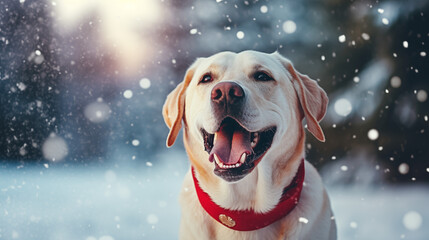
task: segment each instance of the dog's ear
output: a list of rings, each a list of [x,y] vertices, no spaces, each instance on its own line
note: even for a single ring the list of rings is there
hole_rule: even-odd
[[[325,92],[317,83],[316,81],[310,78],[306,75],[304,75],[295,70],[291,62],[277,53],[280,57],[284,67],[285,67],[291,76],[293,85],[299,99],[300,105],[307,123],[307,128],[319,141],[324,142],[325,140],[324,134],[319,124],[325,115],[327,110],[328,100],[327,94]]]
[[[186,72],[184,80],[168,95],[163,107],[163,114],[164,120],[166,124],[170,129],[167,139],[166,143],[167,147],[171,147],[174,143],[177,137],[182,126],[182,121],[185,109],[185,100],[186,90],[193,77],[196,66],[195,62]]]

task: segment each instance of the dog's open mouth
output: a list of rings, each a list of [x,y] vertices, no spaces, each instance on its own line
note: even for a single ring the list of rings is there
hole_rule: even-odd
[[[216,134],[210,134],[202,128],[201,131],[203,135],[205,150],[210,154],[209,161],[214,163],[215,166],[214,173],[218,176],[229,182],[237,181],[241,179],[253,170],[263,156],[271,146],[276,131],[276,127],[270,127],[261,131],[255,132],[250,132],[243,128],[238,122],[231,118],[226,118],[222,123]]]

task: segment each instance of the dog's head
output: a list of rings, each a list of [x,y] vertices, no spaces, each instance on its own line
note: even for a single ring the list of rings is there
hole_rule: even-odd
[[[216,175],[229,182],[237,181],[243,178],[253,170],[262,161],[269,155],[273,162],[264,164],[273,168],[276,160],[297,145],[298,137],[302,131],[302,120],[306,119],[308,129],[319,141],[324,141],[324,135],[318,123],[325,115],[328,100],[326,94],[313,79],[296,71],[289,60],[276,53],[268,54],[252,51],[247,51],[239,53],[225,52],[214,55],[208,58],[200,58],[188,69],[184,81],[177,86],[167,98],[163,110],[164,119],[170,130],[167,140],[167,146],[172,146],[184,121],[185,127],[185,140],[193,144],[186,144],[188,152],[190,151],[200,158],[196,164],[207,170],[213,171]]]

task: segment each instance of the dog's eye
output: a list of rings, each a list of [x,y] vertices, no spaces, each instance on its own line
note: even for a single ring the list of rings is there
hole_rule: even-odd
[[[264,72],[259,71],[254,74],[254,79],[258,81],[270,81],[274,80],[271,76]]]
[[[200,81],[200,83],[208,83],[214,80],[213,79],[213,78],[211,74],[209,73],[208,73],[204,75],[203,76]]]

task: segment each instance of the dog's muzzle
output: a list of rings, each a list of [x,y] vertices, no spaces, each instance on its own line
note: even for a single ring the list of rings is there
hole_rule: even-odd
[[[214,115],[219,123],[219,127],[213,132],[209,133],[203,127],[201,131],[204,141],[205,150],[209,153],[209,160],[214,163],[215,168],[214,173],[225,180],[231,182],[237,181],[241,179],[253,170],[267,150],[269,149],[273,140],[276,130],[276,126],[268,126],[257,131],[251,132],[243,125],[245,114],[243,114],[246,102],[244,89],[239,84],[232,82],[220,82],[214,86],[211,92],[211,103]]]

